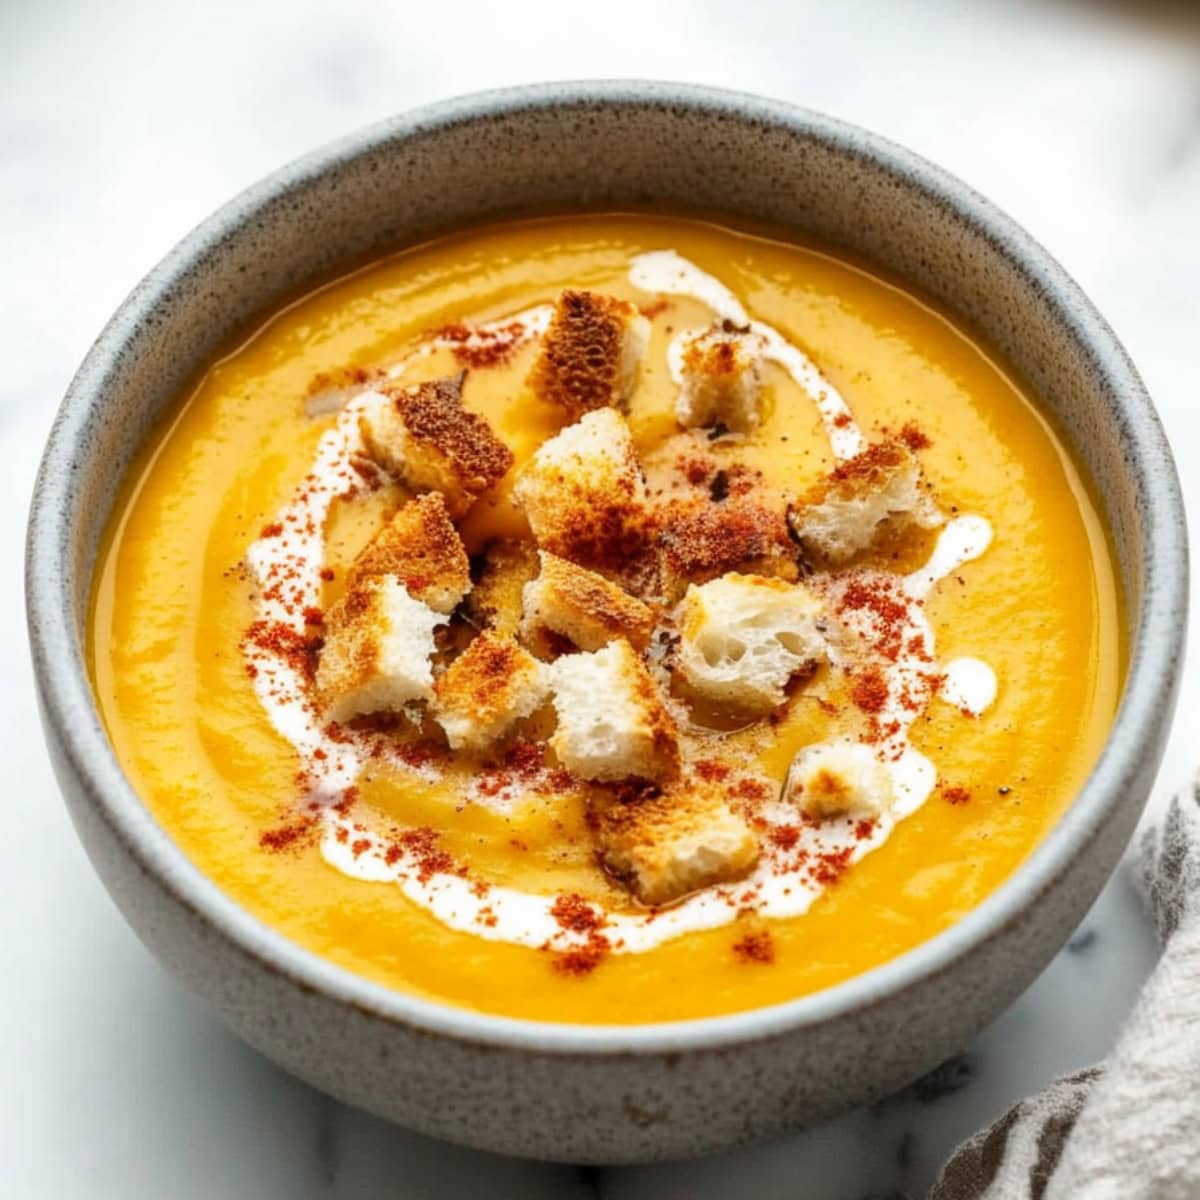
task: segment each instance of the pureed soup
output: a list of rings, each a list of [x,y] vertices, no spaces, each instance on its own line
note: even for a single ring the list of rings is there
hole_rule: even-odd
[[[890,283],[828,254],[704,223],[643,215],[528,221],[465,232],[373,264],[292,304],[206,373],[140,457],[117,507],[99,567],[91,632],[95,688],[119,761],[152,812],[195,863],[246,909],[311,951],[393,988],[500,1014],[572,1022],[650,1022],[748,1009],[822,989],[886,961],[948,927],[1004,881],[1058,819],[1094,763],[1118,703],[1122,630],[1110,552],[1093,502],[1060,438],[1001,364],[945,315]]]

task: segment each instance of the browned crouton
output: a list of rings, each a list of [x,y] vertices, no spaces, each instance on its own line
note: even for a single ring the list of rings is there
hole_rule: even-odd
[[[377,389],[369,393],[358,423],[369,457],[417,491],[441,491],[451,516],[458,519],[481,493],[494,486],[513,464],[513,455],[482,416],[462,407],[463,372],[456,376],[423,382],[409,387]]]
[[[644,663],[626,640],[616,640],[596,652],[564,655],[550,667],[558,725],[550,744],[567,770],[582,779],[617,781],[638,778],[660,781],[676,776],[682,763],[678,731]]]
[[[361,714],[402,710],[408,703],[429,698],[433,681],[430,657],[435,648],[434,630],[445,618],[409,594],[401,582],[391,575],[366,578],[330,609],[325,620],[325,639],[317,669],[315,683],[318,703],[327,718],[341,723]]]
[[[435,683],[434,712],[453,749],[481,750],[504,735],[519,720],[531,714],[541,703],[547,690],[546,668],[510,638],[486,631],[478,636]]]
[[[798,578],[797,549],[789,536],[783,504],[769,505],[749,494],[714,503],[706,499],[675,501],[665,505],[659,515],[664,591],[669,598],[677,598],[691,584],[701,584],[732,571],[793,581]]]
[[[536,395],[560,408],[572,422],[592,410],[626,403],[632,391],[640,358],[644,353],[649,326],[633,305],[595,293],[566,290],[561,296],[543,342],[542,349],[528,380]]]
[[[685,427],[723,426],[730,430],[744,432],[754,429],[760,421],[759,405],[762,387],[762,338],[725,322],[684,338],[680,364],[682,384],[675,406],[677,420]]]
[[[918,460],[902,442],[891,440],[874,444],[858,456],[840,465],[792,506],[788,516],[793,531],[806,549],[830,563],[840,563],[868,548],[886,524],[904,522],[924,529],[935,528],[945,520],[926,488]]]
[[[450,518],[441,493],[431,492],[418,497],[399,509],[390,521],[360,553],[350,568],[347,585],[352,588],[363,579],[380,575],[393,575],[399,578],[411,595],[441,613],[451,613],[470,588],[469,564],[463,544]]]
[[[744,820],[730,809],[721,797],[699,780],[686,779],[661,790],[639,793],[596,806],[594,826],[600,857],[606,868],[644,904],[657,906],[672,903],[702,888],[743,878],[755,865],[759,852],[758,841]]]
[[[646,556],[652,547],[653,536],[644,483],[630,431],[622,416],[611,408],[590,413],[542,444],[516,481],[513,494],[524,511],[539,546],[559,556],[604,573],[619,573]]]
[[[623,637],[639,650],[647,645],[655,623],[653,610],[604,577],[542,550],[539,576],[525,585],[523,629],[527,635],[545,629],[569,639],[578,649],[596,651],[617,637]]]

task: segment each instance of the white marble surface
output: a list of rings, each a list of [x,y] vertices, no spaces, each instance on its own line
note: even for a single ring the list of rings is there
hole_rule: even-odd
[[[1124,876],[1113,881],[1075,941],[1022,999],[940,1076],[880,1106],[778,1142],[691,1165],[596,1171],[518,1163],[443,1147],[347,1110],[293,1081],[232,1039],[161,972],[115,913],[75,841],[44,757],[33,702],[19,590],[22,525],[38,453],[59,397],[94,333],[132,285],[181,234],[237,189],[316,143],[416,103],[479,87],[554,77],[645,76],[694,80],[779,94],[877,129],[940,161],[999,202],[1049,246],[1099,302],[1144,371],[1180,455],[1189,502],[1199,499],[1200,373],[1196,339],[1200,302],[1200,20],[1149,20],[1146,5],[869,0],[852,3],[539,3],[424,5],[345,0],[335,6],[302,3],[10,2],[0,5],[0,354],[0,484],[4,572],[0,617],[0,725],[8,836],[1,837],[3,985],[0,989],[0,1196],[18,1198],[153,1198],[510,1196],[865,1199],[920,1196],[953,1143],[1056,1073],[1102,1057],[1155,957],[1148,929]],[[1193,654],[1159,792],[1185,777],[1196,756],[1188,725],[1200,702],[1200,672]]]

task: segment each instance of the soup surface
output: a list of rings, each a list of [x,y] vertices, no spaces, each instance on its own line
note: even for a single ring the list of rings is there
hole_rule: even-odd
[[[137,460],[116,508],[97,574],[91,631],[93,682],[118,760],[152,812],[199,868],[245,908],[302,946],[381,984],[491,1013],[570,1022],[632,1023],[705,1016],[770,1004],[828,987],[893,958],[951,925],[1009,876],[1059,818],[1093,765],[1118,703],[1123,635],[1109,548],[1088,490],[1054,430],[995,357],[930,305],[855,265],[821,252],[698,221],[619,215],[544,219],[468,231],[376,262],[290,305],[204,374]]]

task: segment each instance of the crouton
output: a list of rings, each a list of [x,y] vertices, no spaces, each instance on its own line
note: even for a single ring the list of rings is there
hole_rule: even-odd
[[[506,734],[518,720],[528,716],[542,703],[548,688],[545,667],[510,638],[486,630],[478,636],[438,679],[435,685],[433,713],[445,732],[451,749],[482,750]]]
[[[898,521],[926,529],[940,526],[945,520],[925,488],[920,466],[912,452],[899,441],[887,441],[875,444],[856,457],[840,465],[789,509],[790,527],[805,548],[831,563],[843,562],[868,548],[889,519],[893,525]]]
[[[400,579],[411,596],[440,613],[451,613],[470,589],[469,563],[462,541],[450,519],[441,493],[431,492],[418,497],[399,509],[388,523],[358,555],[351,566],[347,579],[349,589],[371,576],[392,575]]]
[[[759,424],[762,383],[762,338],[727,321],[683,337],[679,362],[682,379],[675,406],[676,417],[684,428],[722,425],[734,432],[750,432]]]
[[[649,334],[649,323],[631,304],[588,291],[563,291],[543,341],[541,352],[529,376],[529,384],[537,397],[560,408],[571,422],[590,411],[610,406],[622,406],[630,399]]]
[[[540,547],[562,557],[600,571],[620,571],[646,554],[653,541],[644,485],[630,432],[623,418],[614,409],[603,409],[591,412],[541,445],[514,484],[514,497],[523,510]]]
[[[705,584],[688,588],[679,615],[680,639],[676,654],[676,668],[689,691],[708,702],[731,706],[748,713],[764,713],[783,703],[785,686],[794,675],[826,657],[826,643],[821,629],[823,606],[803,585],[760,576],[729,574]]]
[[[794,581],[798,578],[797,548],[789,535],[784,502],[770,503],[753,491],[714,502],[707,498],[672,501],[662,507],[658,519],[661,546],[663,590],[668,599],[676,600],[690,584],[702,584],[733,571]]]
[[[403,709],[408,703],[429,698],[433,681],[430,658],[435,648],[434,629],[446,619],[423,602],[412,597],[398,579],[390,575],[366,578],[330,609],[325,620],[325,639],[318,663],[315,681],[317,700],[327,719],[342,723],[358,715]]]
[[[554,704],[559,723],[550,743],[562,764],[574,775],[585,779],[614,781],[635,778],[660,781],[678,774],[681,759],[678,733],[641,658],[625,640],[617,640],[596,652],[565,655],[551,667]]]
[[[890,772],[867,745],[846,740],[808,745],[796,755],[790,767],[784,784],[782,796],[806,815],[816,819],[843,816],[877,817],[892,805],[894,794]]]
[[[527,541],[512,539],[498,539],[485,546],[476,584],[467,597],[466,612],[471,621],[481,628],[489,628],[499,634],[516,634],[521,624],[523,611],[523,589],[538,573],[539,565],[537,549]]]
[[[547,552],[540,551],[540,574],[524,586],[522,629],[527,636],[545,628],[568,639],[581,650],[596,651],[618,637],[623,637],[639,651],[648,644],[655,622],[654,612],[646,605],[603,577]]]
[[[443,493],[448,511],[453,518],[461,517],[479,495],[495,485],[513,464],[513,456],[483,417],[462,406],[462,386],[465,372],[458,375],[401,388],[375,388],[366,395],[358,424],[369,457],[418,492],[437,491]]]
[[[641,903],[654,906],[669,904],[707,886],[740,880],[754,867],[759,855],[758,841],[744,820],[732,811],[716,792],[696,780],[688,780],[659,791],[612,801],[595,812],[594,826],[599,856],[606,869],[627,886]]]

